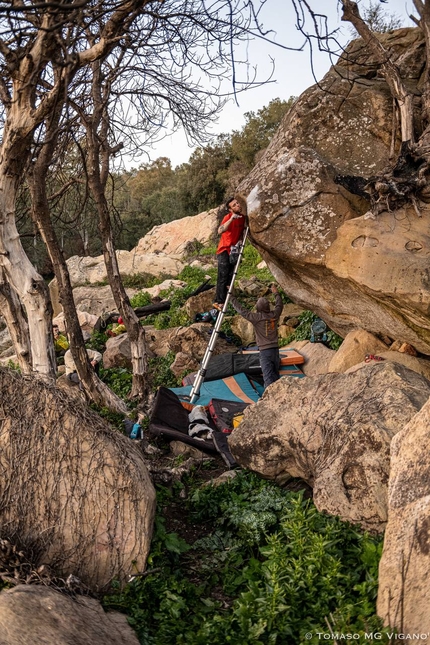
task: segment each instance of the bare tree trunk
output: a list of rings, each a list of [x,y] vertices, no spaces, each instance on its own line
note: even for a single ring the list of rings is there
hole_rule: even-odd
[[[20,301],[26,310],[31,347],[32,365],[35,371],[48,378],[55,379],[55,357],[52,334],[52,308],[49,297],[48,289],[42,277],[36,271],[23,250],[15,222],[15,208],[17,188],[17,177],[12,175],[8,168],[10,157],[6,139],[3,144],[2,151],[3,161],[0,165],[0,264],[3,270],[3,280],[9,283],[18,296]],[[23,327],[18,334],[11,334],[13,341],[19,337],[23,339],[28,331]],[[20,354],[23,348],[20,342],[16,346],[16,354]],[[16,317],[16,324],[22,324],[22,317]],[[22,154],[25,158],[25,149]],[[22,164],[20,169],[22,173]]]
[[[390,53],[383,46],[375,34],[369,27],[361,17],[356,3],[351,0],[342,0],[342,5],[343,11],[342,20],[350,22],[363,39],[365,43],[378,59],[380,63],[380,69],[391,91],[392,96],[396,101],[400,111],[401,133],[402,144],[406,146],[411,147],[414,142],[413,109],[413,96],[407,89],[400,75],[398,68],[391,60]]]
[[[30,341],[27,321],[26,321],[21,303],[16,293],[11,287],[3,278],[1,266],[0,269],[0,308],[7,325],[15,350],[19,366],[23,374],[30,374],[32,370],[31,363]]]
[[[351,0],[341,0],[343,11],[342,20],[350,22],[355,28],[377,60],[380,70],[388,85],[400,117],[401,149],[393,165],[385,169],[379,176],[370,178],[364,188],[369,197],[374,214],[388,209],[394,210],[411,202],[417,215],[421,216],[418,199],[428,191],[426,176],[430,168],[430,132],[429,121],[426,129],[416,142],[414,123],[414,95],[408,90],[392,57],[392,52],[384,47],[377,36],[369,27],[360,15],[357,4]],[[429,67],[430,45],[430,4],[419,0],[413,0],[421,15],[420,25],[425,33],[427,49],[427,76],[422,101],[424,105],[424,113],[430,115],[430,88]],[[354,180],[360,179],[359,185],[363,186],[363,178],[355,178],[338,176],[337,181],[348,189],[354,186]],[[397,119],[393,118],[393,127],[397,127]],[[392,141],[395,141],[396,135],[394,131]]]
[[[112,151],[108,140],[109,120],[107,100],[110,90],[109,82],[105,81],[105,97],[102,96],[102,87],[101,62],[92,63],[92,85],[93,111],[91,116],[85,115],[81,112],[81,117],[85,125],[88,161],[87,170],[90,189],[97,208],[104,257],[108,279],[116,305],[124,321],[130,343],[133,378],[130,397],[141,400],[146,397],[148,388],[147,377],[148,368],[145,337],[145,332],[138,319],[132,307],[121,278],[116,254],[109,208],[105,193],[109,170],[109,162]]]
[[[46,126],[46,142],[33,166],[29,179],[30,190],[32,201],[32,217],[38,227],[47,248],[58,284],[59,294],[65,317],[66,328],[70,343],[70,349],[80,380],[89,399],[98,405],[105,406],[116,413],[127,414],[127,408],[123,401],[115,394],[100,380],[90,364],[76,310],[68,268],[51,220],[46,190],[46,178],[57,140],[59,110],[50,121]]]

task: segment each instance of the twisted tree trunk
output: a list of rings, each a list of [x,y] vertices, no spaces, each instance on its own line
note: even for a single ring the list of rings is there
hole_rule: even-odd
[[[28,374],[32,372],[30,342],[28,326],[21,303],[16,293],[6,281],[4,278],[2,269],[0,266],[0,309],[5,320],[12,340],[20,369],[23,374]]]
[[[46,191],[46,178],[57,142],[58,134],[58,125],[61,109],[60,104],[46,125],[46,140],[32,168],[29,178],[29,184],[32,201],[32,217],[37,226],[46,245],[58,285],[59,294],[64,313],[66,328],[70,343],[70,348],[79,378],[89,399],[98,405],[107,407],[112,411],[122,414],[127,414],[127,408],[123,401],[104,383],[100,380],[90,364],[76,310],[68,268],[51,220],[48,199]]]
[[[350,22],[362,38],[379,63],[379,69],[386,81],[399,114],[401,145],[395,164],[385,169],[379,176],[371,178],[367,181],[362,178],[338,177],[337,181],[349,189],[357,183],[362,195],[368,194],[374,214],[387,209],[393,210],[411,202],[419,216],[420,215],[418,199],[425,194],[427,185],[427,174],[430,168],[430,132],[428,126],[417,138],[414,126],[414,96],[408,89],[402,78],[399,70],[392,59],[392,53],[382,45],[378,38],[361,17],[356,3],[351,0],[341,0],[343,12],[342,20]],[[425,88],[421,100],[422,113],[428,117],[430,113],[430,83],[428,70],[430,50],[430,7],[427,1],[413,0],[421,16],[419,23],[425,35],[427,53],[427,67]],[[397,121],[393,119],[394,128]]]
[[[99,227],[108,279],[116,305],[124,321],[130,343],[133,378],[130,398],[136,398],[141,401],[146,397],[148,390],[147,376],[148,368],[145,335],[145,331],[132,307],[121,278],[115,249],[114,238],[108,203],[106,197],[106,186],[108,177],[110,157],[114,151],[110,148],[108,139],[109,127],[108,100],[110,89],[109,80],[104,80],[101,71],[101,63],[98,61],[92,64],[91,94],[93,99],[92,114],[90,115],[79,109],[79,113],[86,130],[87,162],[88,181],[93,198],[95,202],[99,219]]]

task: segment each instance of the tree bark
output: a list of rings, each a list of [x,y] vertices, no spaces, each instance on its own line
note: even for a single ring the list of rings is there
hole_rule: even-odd
[[[18,183],[18,177],[10,171],[10,159],[14,156],[6,139],[3,143],[1,152],[3,160],[0,164],[0,265],[3,269],[3,280],[11,285],[11,290],[15,292],[26,311],[31,348],[32,366],[34,370],[49,379],[55,379],[55,357],[52,338],[52,308],[49,297],[48,289],[43,279],[37,272],[29,260],[22,247],[15,221],[15,208]],[[17,334],[11,333],[12,340],[19,343],[15,346],[17,357],[23,350],[23,346],[17,337],[24,338],[27,334],[27,328],[23,326]],[[24,319],[20,316],[15,318],[16,324],[22,325]],[[22,164],[16,160],[15,168],[23,171]],[[23,160],[27,157],[25,148],[22,152]],[[24,349],[24,355],[28,351]]]
[[[378,59],[380,64],[380,69],[390,89],[392,96],[396,101],[400,111],[401,135],[402,143],[411,147],[414,142],[413,107],[413,96],[407,89],[401,77],[397,66],[391,61],[390,52],[386,50],[376,36],[361,17],[356,3],[351,0],[342,0],[342,5],[343,11],[342,20],[350,22],[363,39],[365,43]]]
[[[32,168],[29,178],[29,183],[32,202],[32,217],[36,224],[46,245],[58,285],[60,300],[63,308],[67,332],[70,344],[70,349],[80,381],[88,398],[98,405],[107,407],[112,411],[122,414],[127,414],[127,408],[122,399],[112,392],[108,386],[100,380],[90,364],[76,310],[68,268],[51,220],[48,200],[46,192],[46,178],[57,141],[59,116],[61,111],[61,105],[46,125],[46,140]]]
[[[106,197],[106,185],[108,177],[110,156],[112,152],[108,142],[109,119],[107,102],[110,90],[109,81],[102,78],[101,63],[98,61],[92,64],[92,77],[91,82],[93,103],[91,116],[79,110],[82,121],[86,129],[87,163],[88,180],[91,192],[96,205],[99,221],[99,227],[108,279],[116,305],[124,321],[130,343],[133,378],[130,398],[136,398],[142,401],[148,394],[148,366],[144,328],[140,325],[139,320],[132,307],[121,278],[116,254],[109,207]]]
[[[0,306],[2,314],[5,319],[15,350],[19,366],[23,374],[30,374],[32,370],[31,361],[30,341],[27,321],[26,321],[21,303],[16,293],[11,287],[3,278],[1,266],[0,268]]]

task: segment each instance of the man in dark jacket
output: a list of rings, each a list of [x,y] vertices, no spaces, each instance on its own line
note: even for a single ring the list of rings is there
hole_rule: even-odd
[[[254,328],[256,339],[260,354],[260,362],[263,374],[264,386],[266,387],[275,381],[279,379],[279,370],[280,360],[278,338],[278,323],[283,307],[282,300],[276,285],[272,285],[271,290],[276,296],[275,309],[271,310],[269,302],[266,298],[259,298],[256,304],[256,313],[251,312],[242,307],[235,297],[231,297],[230,301],[235,310],[246,319],[251,322]]]

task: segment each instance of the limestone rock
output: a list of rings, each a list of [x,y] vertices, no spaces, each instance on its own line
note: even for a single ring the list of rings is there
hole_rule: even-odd
[[[89,313],[98,317],[105,312],[112,312],[117,310],[110,286],[106,285],[101,287],[93,287],[89,286],[81,287],[77,287],[73,289],[73,295],[76,308],[80,311]],[[61,303],[55,300],[56,288],[56,283],[54,279],[49,286],[50,290],[51,300],[54,308],[54,312],[57,312],[57,317],[62,311]],[[139,290],[126,288],[126,293],[131,299]]]
[[[283,307],[280,318],[280,322],[284,323],[291,318],[296,318],[304,312],[303,308],[293,303],[288,303],[283,305]]]
[[[255,335],[254,328],[251,322],[239,315],[236,315],[231,318],[231,328],[234,333],[241,339],[244,346],[255,344]]]
[[[253,297],[257,300],[258,298],[266,295],[269,291],[267,285],[259,281],[254,277],[250,278],[243,278],[239,280],[235,286],[237,286],[237,291],[241,292],[249,296]]]
[[[369,203],[339,185],[336,179],[339,175],[370,177],[388,166],[392,126],[392,98],[386,83],[375,71],[374,58],[362,41],[354,41],[347,49],[346,54],[318,85],[310,88],[297,100],[286,116],[262,158],[239,187],[239,191],[247,200],[252,237],[274,277],[297,304],[314,312],[342,337],[359,328],[391,338],[401,338],[421,352],[430,355],[430,294],[427,250],[430,246],[428,224],[430,205],[423,206],[423,218],[418,218],[412,209],[382,213],[374,220],[364,218]],[[381,34],[377,37],[394,49],[393,62],[402,68],[405,82],[412,93],[417,90],[424,63],[424,40],[419,29],[402,29],[389,34]]]
[[[190,457],[199,460],[208,459],[208,455],[194,447],[186,444],[180,441],[170,441],[170,449],[173,455],[176,456],[182,455],[187,458]]]
[[[59,389],[33,377],[24,377],[9,370],[0,370],[0,389],[2,397],[2,420],[0,438],[0,468],[3,475],[0,482],[0,522],[3,538],[13,537],[21,543],[34,543],[40,562],[52,566],[62,578],[72,573],[93,590],[102,590],[114,579],[124,582],[132,571],[144,571],[150,545],[155,507],[155,493],[140,449],[77,400],[72,399]]]
[[[395,343],[389,348],[395,351],[413,356],[417,356],[417,352],[415,348],[411,345],[407,343],[402,343],[400,340]]]
[[[160,296],[161,291],[165,291],[170,289],[174,289],[183,288],[186,286],[186,282],[176,279],[167,279],[152,287],[140,289],[138,293],[148,293],[152,298]]]
[[[204,323],[196,323],[188,327],[180,327],[172,330],[169,340],[169,346],[170,350],[176,353],[181,352],[193,356],[196,360],[200,361],[204,354],[210,339],[210,333],[212,328],[208,325]],[[225,353],[235,353],[236,347],[228,343],[223,339],[219,337],[214,349],[214,355]]]
[[[430,380],[430,360],[416,357],[410,355],[389,350],[390,351],[381,352],[379,355],[386,360],[403,365]],[[356,369],[360,369],[367,364],[363,362],[349,368],[346,372],[348,373]]]
[[[165,356],[170,351],[169,340],[171,335],[175,333],[178,328],[157,329],[153,326],[149,325],[144,327],[145,331],[145,336],[148,348],[156,356]]]
[[[33,645],[37,643],[48,645],[138,645],[138,639],[127,622],[125,616],[115,613],[105,613],[97,601],[88,597],[80,596],[73,598],[45,586],[33,585],[20,585],[0,593],[0,636],[1,645]]]
[[[78,309],[77,312],[79,323],[82,330],[92,333],[93,329],[99,318],[99,315],[92,314]],[[58,325],[60,332],[64,333],[66,329],[64,317],[64,313],[60,312],[53,320],[52,323]]]
[[[208,290],[203,292],[195,296],[188,298],[184,306],[185,310],[191,321],[194,321],[196,314],[209,311],[212,307],[215,299],[215,288]]]
[[[297,342],[290,345],[290,347],[295,348],[305,359],[305,363],[300,366],[301,369],[306,376],[313,376],[326,374],[330,371],[329,366],[336,352],[327,347],[321,343],[311,343],[307,341],[298,341],[306,343],[302,347],[298,347]]]
[[[190,354],[185,352],[180,351],[176,354],[174,362],[170,365],[170,369],[176,377],[178,377],[185,372],[190,372],[195,371],[199,369],[200,363],[194,356]]]
[[[259,401],[245,410],[243,421],[229,438],[230,451],[241,466],[260,473],[263,477],[283,482],[291,476],[302,478],[312,486],[314,501],[318,509],[359,524],[364,528],[376,531],[383,530],[387,517],[387,485],[390,465],[389,450],[392,437],[403,428],[424,404],[430,395],[430,381],[402,366],[389,363],[378,363],[349,374],[332,373],[305,379],[283,378],[271,385]]]
[[[209,486],[213,486],[216,487],[223,484],[227,483],[235,478],[238,472],[234,470],[226,471],[217,477],[206,482],[202,485],[202,489]]]
[[[148,253],[137,250],[138,248],[128,251],[121,250],[117,251],[117,256],[120,274],[129,276],[139,274],[147,274],[155,276],[161,276],[165,275],[176,276],[181,272],[184,266],[179,260],[164,253]],[[68,266],[71,282],[73,287],[82,285],[99,283],[107,280],[107,274],[103,256],[94,257],[85,257],[73,256],[66,261]]]
[[[0,332],[0,355],[3,356],[6,351],[10,350],[11,347],[12,349],[12,341],[7,327],[4,327]]]
[[[344,372],[354,365],[363,362],[367,354],[372,355],[379,355],[383,352],[386,352],[388,348],[380,339],[364,330],[358,330],[349,333],[345,338],[343,342],[331,360],[329,367],[329,372]]]
[[[281,338],[287,338],[294,333],[295,329],[295,328],[285,324],[278,326],[278,337]]]
[[[186,256],[190,248],[190,242],[196,241],[202,245],[206,245],[217,237],[217,229],[219,225],[217,213],[217,208],[201,213],[195,216],[187,217],[157,226],[147,233],[145,237],[140,240],[135,250],[137,254],[141,255],[162,253],[166,255],[175,255],[179,257]]]
[[[395,627],[404,634],[426,633],[430,632],[430,489],[430,462],[428,454],[428,448],[430,440],[430,401],[425,405],[394,438],[391,447],[391,465],[389,485],[388,510],[388,522],[385,535],[383,553],[379,569],[379,584],[377,610],[385,624]]]
[[[106,344],[106,349],[103,355],[103,366],[105,369],[119,367],[131,369],[132,364],[131,357],[131,349],[127,332],[114,337],[109,338]]]

